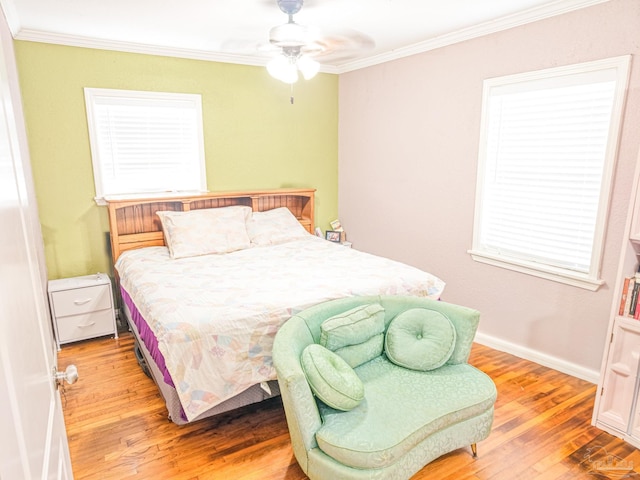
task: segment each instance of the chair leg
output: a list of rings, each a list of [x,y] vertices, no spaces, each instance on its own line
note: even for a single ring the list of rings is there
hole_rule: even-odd
[[[476,458],[477,456],[477,447],[476,443],[472,443],[474,444],[471,444],[471,448],[473,457]]]

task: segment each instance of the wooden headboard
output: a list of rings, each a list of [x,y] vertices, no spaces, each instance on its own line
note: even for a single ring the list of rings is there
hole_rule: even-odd
[[[151,246],[165,246],[160,219],[155,212],[164,210],[175,211],[186,211],[209,208],[216,208],[237,205],[249,206],[254,211],[265,211],[280,207],[287,207],[311,234],[314,230],[314,197],[315,189],[279,189],[274,190],[210,193],[186,196],[173,196],[169,197],[153,196],[142,198],[119,199],[112,197],[106,198],[108,204],[112,261],[115,263],[121,253],[127,250]]]

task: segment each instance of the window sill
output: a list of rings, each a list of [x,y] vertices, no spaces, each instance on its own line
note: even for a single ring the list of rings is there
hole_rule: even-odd
[[[596,291],[605,283],[604,280],[591,278],[577,273],[573,273],[557,268],[546,266],[531,262],[513,260],[479,251],[469,250],[468,252],[474,261],[491,265],[561,283],[592,291]]]
[[[181,197],[190,196],[195,196],[207,193],[209,192],[206,190],[188,190],[183,191],[173,191],[153,192],[149,192],[134,194],[135,193],[127,194],[118,194],[108,195],[101,197],[94,197],[94,200],[98,206],[107,206],[109,201],[114,200],[122,201],[123,200],[141,200],[159,198]]]

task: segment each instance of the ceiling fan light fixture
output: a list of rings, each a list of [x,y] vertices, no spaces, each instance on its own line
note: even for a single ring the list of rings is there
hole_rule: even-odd
[[[320,64],[309,56],[309,51],[313,54],[323,50],[316,40],[317,34],[314,29],[310,29],[296,23],[293,19],[293,15],[299,11],[303,4],[303,0],[277,0],[278,7],[289,16],[288,23],[270,28],[269,39],[271,44],[280,48],[282,52],[267,63],[267,70],[271,76],[286,83],[293,84],[298,80],[298,70],[302,73],[303,77],[308,80],[312,78],[319,72]]]
[[[267,70],[271,76],[286,83],[292,84],[298,80],[298,69],[305,79],[309,80],[316,76],[320,68],[320,64],[307,55],[301,54],[292,55],[285,51],[272,59],[267,65]]]
[[[296,59],[295,57],[290,57],[280,54],[267,63],[267,70],[271,76],[286,83],[292,84],[298,81],[298,77]]]
[[[320,64],[307,55],[302,54],[297,60],[297,66],[300,71],[305,79],[309,80],[316,76],[320,68]]]

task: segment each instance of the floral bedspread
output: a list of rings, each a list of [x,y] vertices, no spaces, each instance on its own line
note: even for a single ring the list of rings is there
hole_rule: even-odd
[[[439,298],[445,283],[435,276],[407,265],[309,236],[308,238],[272,246],[250,248],[226,254],[170,259],[167,247],[151,247],[122,253],[116,265],[122,285],[155,334],[188,420],[192,419],[210,408],[258,383],[276,378],[271,356],[272,345],[276,331],[291,316],[308,307],[327,300],[357,295],[400,294]]]

